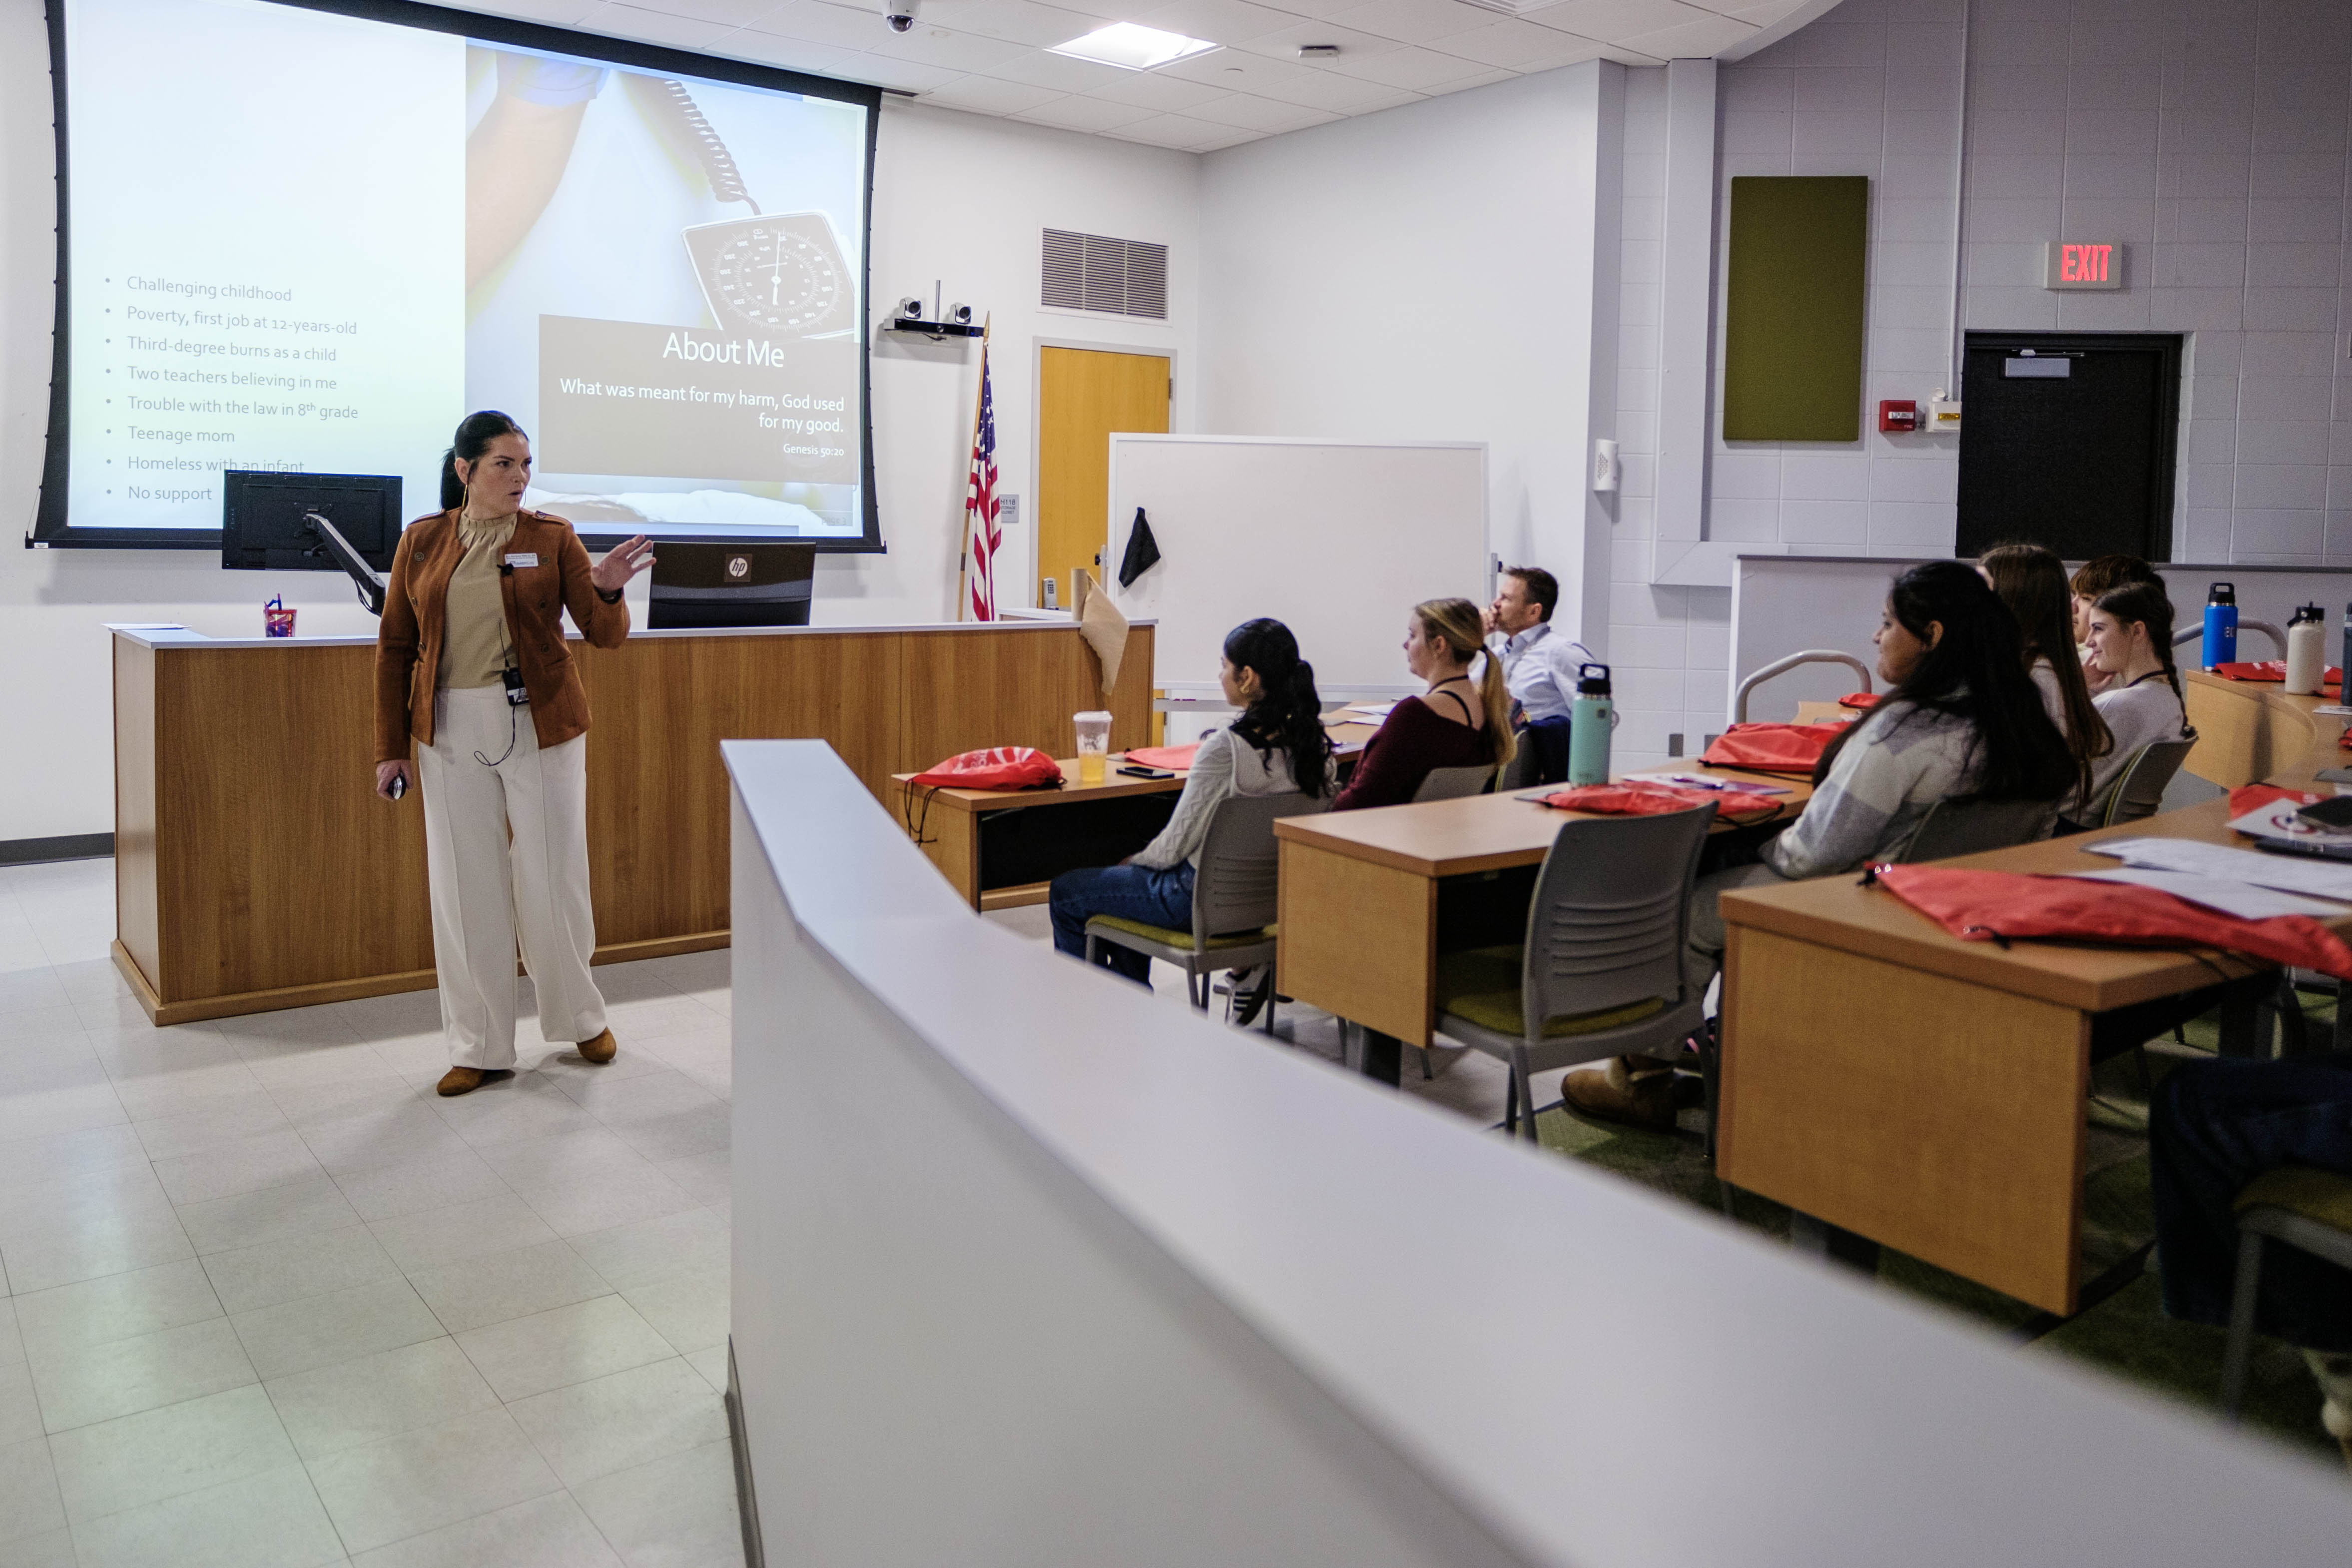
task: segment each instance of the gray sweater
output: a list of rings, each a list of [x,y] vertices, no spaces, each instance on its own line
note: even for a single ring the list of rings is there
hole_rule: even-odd
[[[1975,729],[1969,722],[1902,702],[1888,702],[1873,710],[1843,745],[1831,770],[1794,823],[1762,852],[1762,860],[1783,877],[1799,880],[1849,872],[1899,849],[1931,806],[1948,796],[1966,793],[1977,774]]]
[[[1263,753],[1254,745],[1233,736],[1229,729],[1216,729],[1202,737],[1172,817],[1160,834],[1131,858],[1131,863],[1150,869],[1168,869],[1189,860],[1197,870],[1213,808],[1231,795],[1265,796],[1295,790],[1289,755],[1278,748]]]

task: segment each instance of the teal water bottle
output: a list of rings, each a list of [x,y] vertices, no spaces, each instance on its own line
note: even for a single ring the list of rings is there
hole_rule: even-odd
[[[1599,664],[1585,664],[1580,666],[1576,697],[1572,704],[1568,782],[1572,786],[1606,783],[1610,777],[1610,756],[1613,713],[1609,665]]]

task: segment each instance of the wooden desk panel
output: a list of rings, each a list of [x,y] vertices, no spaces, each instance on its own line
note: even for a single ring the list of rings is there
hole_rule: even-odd
[[[149,644],[116,637],[118,963],[153,1020],[165,1024],[431,987],[434,981],[421,800],[385,803],[373,796],[373,647],[326,641],[253,648],[186,642]],[[826,739],[877,796],[888,800],[891,773],[930,764],[943,727],[977,737],[964,743],[1056,747],[1078,707],[1110,706],[1117,732],[1140,738],[1148,720],[1152,627],[1135,627],[1118,693],[1104,703],[1095,662],[1072,626],[1006,626],[639,636],[609,652],[572,643],[595,716],[587,746],[591,872],[601,963],[723,946],[729,938],[728,789],[717,747],[723,737]]]

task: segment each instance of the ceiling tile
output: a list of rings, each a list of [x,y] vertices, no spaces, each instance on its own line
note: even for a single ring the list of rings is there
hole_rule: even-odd
[[[1655,32],[1613,40],[1622,46],[1659,58],[1711,58],[1720,51],[1752,37],[1758,30],[1753,25],[1736,19],[1702,14],[1698,18]]]
[[[1601,41],[1614,41],[1707,16],[1709,12],[1679,0],[1565,0],[1533,12],[1525,18],[1543,26]]]
[[[1037,51],[997,67],[983,73],[993,78],[1052,89],[1067,93],[1081,93],[1110,86],[1135,73],[1093,62]]]
[[[574,26],[602,4],[602,0],[491,0],[476,7],[486,14],[562,26]]]
[[[1263,139],[1265,133],[1237,130],[1231,131],[1230,139],[1205,146],[1195,150],[1203,152],[1213,152]]]
[[[973,112],[1002,116],[1017,114],[1066,96],[1050,89],[974,75],[962,78],[922,96],[921,101]]]
[[[1200,56],[1160,68],[1158,74],[1175,77],[1235,91],[1250,91],[1264,94],[1276,85],[1304,79],[1319,73],[1297,64],[1236,50],[1222,50],[1216,53]]]
[[[1367,57],[1399,50],[1402,46],[1385,38],[1340,26],[1327,21],[1301,22],[1238,47],[1244,50],[1274,58],[1298,60],[1297,48],[1307,44],[1333,44],[1341,49],[1340,58]],[[1298,61],[1317,70],[1330,70],[1336,62],[1328,57]]]
[[[851,49],[864,49],[889,34],[878,13],[823,4],[820,0],[789,0],[761,16],[751,31]]]
[[[1454,89],[1452,85],[1468,78],[1488,78],[1494,75],[1494,68],[1424,47],[1400,47],[1389,52],[1359,57],[1346,53],[1324,68],[1328,71],[1391,87],[1425,92]]]
[[[1364,3],[1364,0],[1269,0],[1276,7],[1301,18],[1326,19],[1339,12]]]
[[[1185,151],[1196,151],[1213,144],[1223,144],[1228,141],[1234,128],[1176,115],[1158,115],[1118,128],[1108,133],[1118,139],[1134,141]]]
[[[1093,98],[1067,97],[1014,115],[1014,119],[1077,131],[1106,131],[1152,118],[1151,111]]]
[[[1370,0],[1327,18],[1344,26],[1403,43],[1420,43],[1465,30],[1495,15],[1454,0]]]
[[[1194,118],[1266,133],[1276,133],[1299,129],[1341,118],[1331,111],[1242,94],[1232,94],[1194,110]]]
[[[1198,106],[1232,94],[1220,88],[1154,72],[1123,73],[1123,80],[1094,89],[1087,95],[1161,112],[1193,112]]]
[[[1527,72],[1549,69],[1600,57],[1601,46],[1596,42],[1514,18],[1497,18],[1483,26],[1432,41],[1433,48],[1495,67]]]
[[[1424,89],[1428,96],[1444,96],[1512,78],[1521,74],[1506,68],[1497,68],[1474,77],[1446,83],[1439,87]]]
[[[724,36],[715,47],[728,56],[787,68],[820,74],[832,74],[842,61],[852,57],[853,50],[743,29]]]
[[[1064,43],[1095,30],[1102,24],[1099,17],[1060,6],[1036,4],[1032,0],[926,0],[919,13],[919,23],[931,23],[960,32],[1042,47]]]
[[[701,49],[732,29],[720,24],[698,20],[620,4],[605,4],[591,13],[576,25],[590,32],[691,49]]]
[[[1760,28],[1778,22],[1807,4],[1810,0],[1768,0],[1767,4],[1726,8],[1725,14],[1750,23]]]
[[[864,52],[907,63],[937,67],[958,72],[982,71],[1031,54],[1030,47],[924,25],[919,21],[916,26],[902,36],[885,33]]]
[[[1415,92],[1327,72],[1316,72],[1303,81],[1282,84],[1264,94],[1283,102],[1344,114],[1366,113],[1412,101],[1423,96]]]
[[[658,11],[673,16],[717,23],[730,28],[746,26],[775,8],[776,0],[660,0]]]
[[[866,52],[847,56],[835,69],[845,78],[919,93],[933,90],[959,78],[963,72]]]
[[[1133,17],[1144,26],[1225,45],[1236,45],[1296,25],[1299,18],[1288,13],[1239,0],[1174,0]]]

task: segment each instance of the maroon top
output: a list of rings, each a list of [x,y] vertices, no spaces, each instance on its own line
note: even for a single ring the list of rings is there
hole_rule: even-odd
[[[1349,782],[1333,801],[1333,811],[1409,803],[1432,771],[1441,768],[1476,766],[1492,761],[1486,732],[1444,716],[1420,696],[1402,699],[1365,747]],[[1441,701],[1460,702],[1453,692],[1440,693]]]

